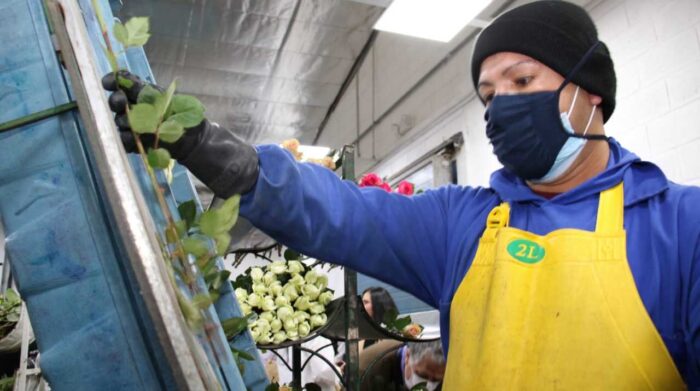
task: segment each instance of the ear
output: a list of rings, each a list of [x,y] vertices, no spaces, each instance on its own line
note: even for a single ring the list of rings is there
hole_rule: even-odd
[[[589,101],[591,105],[593,105],[600,106],[600,105],[602,102],[602,97],[599,96],[594,94],[589,93]]]

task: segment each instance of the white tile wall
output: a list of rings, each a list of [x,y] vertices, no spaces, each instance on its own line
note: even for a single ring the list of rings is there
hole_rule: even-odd
[[[597,24],[601,38],[610,47],[618,77],[618,103],[615,113],[606,125],[606,131],[644,159],[657,163],[673,181],[700,186],[700,0],[595,0],[576,2],[586,6]],[[375,125],[375,154],[379,163],[363,152],[371,149],[372,137],[365,137],[360,144],[364,155],[357,165],[359,170],[370,169],[384,175],[390,175],[456,132],[464,132],[465,145],[458,156],[458,173],[460,184],[487,185],[490,173],[499,166],[484,135],[483,106],[473,95],[469,67],[470,43],[447,62],[383,121]],[[410,86],[443,58],[455,42],[441,48],[439,44],[409,38],[379,34],[374,55],[375,85],[371,81],[371,69],[366,62],[360,72],[361,131],[367,128],[381,112],[392,105]],[[320,139],[320,144],[337,145],[354,140],[355,129],[355,91],[352,87],[337,109]],[[394,128],[400,117],[407,114],[414,116],[416,127],[402,138],[397,135]],[[371,117],[373,91],[375,118]]]

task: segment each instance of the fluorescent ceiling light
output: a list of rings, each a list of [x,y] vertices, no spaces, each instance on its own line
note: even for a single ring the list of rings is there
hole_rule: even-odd
[[[297,151],[302,153],[304,159],[321,159],[324,157],[328,156],[331,151],[331,148],[318,146],[314,146],[300,145]]]
[[[482,11],[492,0],[394,0],[379,19],[374,28],[379,30],[444,42],[448,42]]]

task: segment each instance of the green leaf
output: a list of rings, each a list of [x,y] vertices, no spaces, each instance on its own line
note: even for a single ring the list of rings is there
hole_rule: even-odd
[[[168,120],[162,123],[159,128],[158,132],[161,140],[167,143],[173,143],[177,141],[184,133],[184,129],[182,125],[177,122]]]
[[[128,78],[120,77],[117,74],[117,81],[119,86],[125,89],[129,89],[134,86],[134,82]]]
[[[384,315],[382,320],[385,325],[389,327],[393,326],[394,323],[398,315],[398,311],[397,310],[392,308],[385,311]]]
[[[203,319],[200,312],[198,310],[183,294],[179,289],[175,289],[176,294],[180,308],[187,322],[192,329],[199,329],[203,323]]]
[[[5,298],[9,303],[13,305],[20,304],[21,300],[19,296],[15,290],[11,288],[8,288],[5,292]]]
[[[407,317],[398,318],[394,323],[395,328],[399,331],[401,331],[412,322],[410,316],[405,316]]]
[[[148,40],[150,36],[149,31],[149,17],[134,17],[125,23],[125,27],[128,33],[128,41],[125,47],[141,46],[145,45]]]
[[[140,134],[147,133],[153,133],[155,132],[159,122],[159,118],[154,105],[142,103],[132,106],[128,113],[129,125],[133,131]]]
[[[200,237],[195,236],[191,236],[182,240],[183,246],[186,252],[195,256],[196,257],[200,257],[207,254],[209,251],[206,241]]]
[[[146,84],[139,93],[137,99],[137,103],[146,103],[150,104],[155,105],[158,100],[162,98],[163,94],[151,85],[150,84]]]
[[[203,258],[197,260],[197,265],[200,269],[202,275],[206,275],[209,274],[212,270],[216,270],[215,269],[217,258],[215,257],[211,257],[207,258],[203,257]]]
[[[254,361],[255,359],[252,355],[247,352],[241,350],[237,350],[237,353],[240,358],[249,361]]]
[[[170,163],[171,158],[170,153],[166,150],[162,148],[156,148],[158,149],[149,148],[147,156],[149,165],[154,168],[160,169],[164,169],[168,167]]]
[[[168,121],[169,120],[175,121],[179,123],[185,128],[191,128],[200,124],[204,120],[204,115],[202,114],[191,112],[186,112],[184,113],[173,114],[168,117]]]
[[[193,96],[180,94],[176,94],[172,99],[172,105],[171,109],[173,113],[177,113],[194,112],[204,113],[205,109],[201,102]]]
[[[279,391],[279,387],[278,383],[272,383],[266,387],[265,390],[266,391]]]
[[[315,383],[307,383],[304,387],[305,390],[308,391],[322,391],[322,388],[318,385]]]
[[[180,220],[175,222],[175,227],[179,237],[183,237],[187,232],[187,222],[183,220]]]
[[[291,249],[287,249],[284,253],[284,257],[286,261],[298,260],[301,258],[301,254]]]
[[[190,128],[196,126],[201,123],[204,118],[204,107],[199,100],[194,97],[187,95],[178,95],[173,96],[168,118],[181,124],[185,128]]]
[[[179,238],[177,231],[177,229],[176,228],[174,233],[172,229],[166,229],[165,231],[167,243],[172,244],[177,242]]]
[[[213,302],[211,298],[208,294],[201,293],[196,295],[192,298],[192,304],[196,307],[202,310],[204,310],[208,308]]]
[[[242,317],[235,317],[227,319],[221,322],[222,327],[226,336],[227,340],[231,340],[242,332],[246,329],[248,325],[248,321],[254,316],[254,312]]]
[[[221,233],[226,232],[225,219],[226,216],[218,209],[204,211],[201,215],[199,223],[199,227],[202,233],[208,236],[213,237]]]
[[[240,202],[240,195],[235,195],[230,197],[220,206],[218,210],[223,214],[225,231],[229,231],[235,224],[237,220],[239,212]]]
[[[231,241],[231,237],[228,232],[224,232],[215,236],[214,239],[216,244],[217,254],[220,256],[224,256],[227,252]]]
[[[219,271],[213,271],[205,275],[204,279],[211,291],[212,290],[218,291],[225,280],[226,281],[229,277],[231,273],[227,270],[223,270]]]
[[[159,114],[159,118],[164,119],[169,110],[170,105],[175,92],[176,86],[176,80],[173,80],[170,84],[167,89],[163,95],[163,99],[157,107]],[[172,121],[176,123],[178,121]]]
[[[239,288],[245,289],[248,293],[252,291],[252,278],[248,275],[244,274],[240,274],[235,280],[233,284],[234,289]]]
[[[194,200],[190,200],[180,204],[178,207],[178,210],[181,218],[186,222],[188,227],[190,227],[193,225],[196,215],[196,204]]]
[[[113,33],[115,38],[124,46],[128,46],[129,40],[129,33],[125,26],[118,22],[115,22],[114,26],[113,27]]]

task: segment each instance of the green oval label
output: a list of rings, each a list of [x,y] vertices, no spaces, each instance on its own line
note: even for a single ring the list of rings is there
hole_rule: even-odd
[[[539,262],[544,258],[545,252],[543,247],[533,241],[522,239],[517,239],[509,243],[507,247],[508,253],[515,259],[524,263],[533,264]]]

